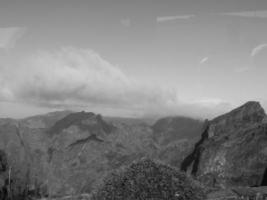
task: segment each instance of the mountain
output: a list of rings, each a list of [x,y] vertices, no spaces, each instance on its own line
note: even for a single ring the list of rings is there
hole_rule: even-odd
[[[258,186],[265,185],[266,181],[267,151],[267,129],[266,116],[265,112],[259,103],[251,101],[233,110],[232,111],[207,122],[205,130],[203,131],[201,139],[196,143],[193,151],[182,161],[181,169],[191,173],[208,186],[223,188],[238,186]]]
[[[20,121],[28,127],[33,129],[44,128],[44,129],[49,128],[54,125],[55,122],[63,118],[72,113],[72,111],[64,110],[66,111],[58,111],[52,112],[42,115],[38,115],[30,117],[25,118],[21,120]]]
[[[162,118],[156,121],[152,126],[153,134],[153,138],[156,144],[159,145],[159,150],[157,154],[158,155],[158,159],[169,165],[178,167],[181,163],[187,154],[188,155],[192,150],[194,143],[198,140],[202,132],[203,126],[203,121],[197,120],[190,118],[178,116],[173,117],[168,117]]]
[[[56,112],[40,115],[18,120],[10,119],[0,119],[0,147],[7,159],[6,171],[0,172],[0,179],[3,183],[1,188],[12,188],[12,192],[16,197],[20,196],[23,197],[28,194],[44,196],[48,195],[53,196],[60,196],[84,193],[90,193],[105,175],[116,169],[128,165],[134,161],[143,157],[156,159],[176,167],[180,165],[185,156],[189,154],[192,150],[195,139],[200,136],[202,122],[188,118],[176,117],[169,117],[165,119],[160,119],[151,126],[151,119],[130,119],[106,117],[90,112],[76,112],[65,111],[61,112]],[[7,182],[8,172],[11,176],[11,186]],[[165,135],[168,139],[164,141]],[[186,122],[186,126],[182,125]]]
[[[51,172],[53,175],[49,181],[50,183],[51,194],[64,195],[62,194],[84,193],[88,193],[92,190],[94,185],[107,173],[113,169],[129,163],[135,159],[149,154],[154,146],[150,137],[151,132],[148,126],[127,126],[117,124],[116,126],[113,125],[104,121],[101,115],[96,115],[93,113],[88,113],[82,112],[80,113],[72,113],[56,123],[47,132],[50,136],[52,133],[52,143],[49,148],[50,154],[50,158]]]
[[[258,102],[247,102],[247,103],[231,111],[212,120],[203,121],[182,117],[166,117],[158,120],[150,126],[149,120],[105,117],[91,112],[56,112],[40,115],[18,120],[12,119],[0,119],[0,194],[2,198],[9,190],[15,198],[25,198],[26,195],[58,197],[68,195],[74,195],[84,193],[91,193],[99,184],[104,177],[115,170],[129,166],[134,161],[144,158],[156,160],[174,167],[178,167],[194,176],[209,188],[226,188],[212,195],[233,194],[239,194],[242,189],[234,189],[229,192],[228,188],[252,186],[265,186],[267,181],[267,149],[267,118],[264,110]],[[254,188],[254,195],[256,190],[262,188]]]
[[[24,196],[32,190],[39,190],[41,187],[44,191],[44,183],[46,179],[48,166],[47,161],[48,154],[47,153],[49,141],[45,130],[53,124],[53,121],[58,120],[62,118],[70,112],[54,112],[49,114],[26,118],[21,120],[9,119],[0,119],[0,149],[6,156],[6,170],[0,174],[1,190],[2,195],[6,189],[11,187],[8,183],[12,183],[12,193],[18,198]],[[7,180],[9,175],[10,175],[11,180]]]
[[[164,145],[168,144],[169,143],[178,139],[194,139],[200,136],[199,134],[202,130],[203,122],[199,120],[195,120],[191,118],[182,117],[178,116],[180,117],[168,117],[160,119],[155,123],[152,127],[154,133],[154,137],[157,143]]]

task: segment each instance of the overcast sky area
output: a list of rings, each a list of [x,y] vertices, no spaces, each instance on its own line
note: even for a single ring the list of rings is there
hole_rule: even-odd
[[[135,117],[177,115],[183,115],[201,118],[210,118],[223,113],[250,100],[260,101],[263,107],[267,110],[267,0],[248,0],[142,0],[16,0],[0,0],[0,117],[13,117],[18,118],[51,111],[68,109],[92,111],[105,115]]]

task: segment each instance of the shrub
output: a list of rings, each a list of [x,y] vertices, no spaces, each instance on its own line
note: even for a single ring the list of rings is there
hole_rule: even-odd
[[[144,159],[140,161],[132,164],[128,167],[112,173],[105,178],[103,182],[96,190],[93,196],[93,200],[160,200],[200,200],[205,199],[205,195],[204,191],[200,185],[195,181],[189,177],[184,173],[174,168],[153,161],[148,159]]]

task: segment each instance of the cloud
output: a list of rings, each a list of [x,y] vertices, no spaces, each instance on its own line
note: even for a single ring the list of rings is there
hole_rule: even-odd
[[[251,70],[253,68],[249,65],[246,66],[238,67],[234,69],[234,72],[239,73],[243,73]]]
[[[6,28],[0,28],[0,48],[5,49],[9,49],[14,47],[18,39],[24,34],[26,29],[25,28],[17,27],[8,27]]]
[[[257,10],[255,11],[251,11],[237,12],[221,13],[220,14],[220,15],[233,16],[239,17],[254,18],[267,18],[267,10],[261,10],[263,11]]]
[[[157,22],[159,23],[171,21],[176,20],[185,20],[190,19],[195,17],[195,15],[177,15],[175,16],[163,16],[157,17]]]
[[[177,101],[176,93],[172,91],[133,80],[128,77],[117,67],[111,64],[91,50],[79,49],[69,47],[60,49],[62,50],[52,52],[42,51],[30,56],[27,58],[19,61],[15,66],[3,68],[0,68],[0,77],[2,88],[0,96],[2,100],[19,101],[25,102],[46,107],[79,106],[83,106],[104,108],[123,109],[140,111],[153,109],[148,107],[158,106],[161,107],[167,106],[169,101]]]
[[[5,68],[0,68],[0,82],[1,86],[0,95],[0,101],[19,102],[25,104],[54,109],[56,108],[73,109],[73,108],[87,110],[109,115],[132,116],[157,115],[155,116],[170,115],[182,115],[198,117],[203,117],[214,116],[215,110],[220,110],[218,104],[211,103],[193,102],[183,101],[178,98],[177,90],[175,89],[161,87],[148,83],[140,82],[129,77],[116,66],[103,59],[100,55],[91,50],[68,47],[55,51],[41,51],[17,61],[17,63]]]
[[[250,56],[251,54],[251,57],[257,56],[256,55],[267,47],[267,43],[263,43],[263,44],[258,45],[252,49]]]
[[[127,27],[127,28],[131,26],[131,20],[128,18],[124,19],[121,19],[120,22],[122,26]]]
[[[263,19],[267,18],[267,10],[257,10],[253,11],[248,11],[234,12],[216,13],[215,14],[215,15],[232,16],[238,17],[255,18]],[[186,20],[191,19],[197,17],[197,15],[192,14],[190,15],[181,15],[165,16],[161,16],[157,17],[156,21],[159,23],[162,23],[175,20]]]
[[[202,64],[206,63],[209,59],[209,57],[205,57],[200,60],[200,64]]]

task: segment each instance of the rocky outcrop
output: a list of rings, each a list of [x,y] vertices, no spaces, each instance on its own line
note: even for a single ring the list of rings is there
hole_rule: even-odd
[[[258,102],[248,102],[242,106],[226,114],[209,121],[207,128],[203,134],[201,139],[195,146],[195,148],[191,154],[182,162],[182,170],[188,170],[204,183],[210,186],[221,187],[244,186],[250,186],[261,185],[264,177],[264,172],[267,165],[267,127],[265,121],[266,116],[264,111]]]

